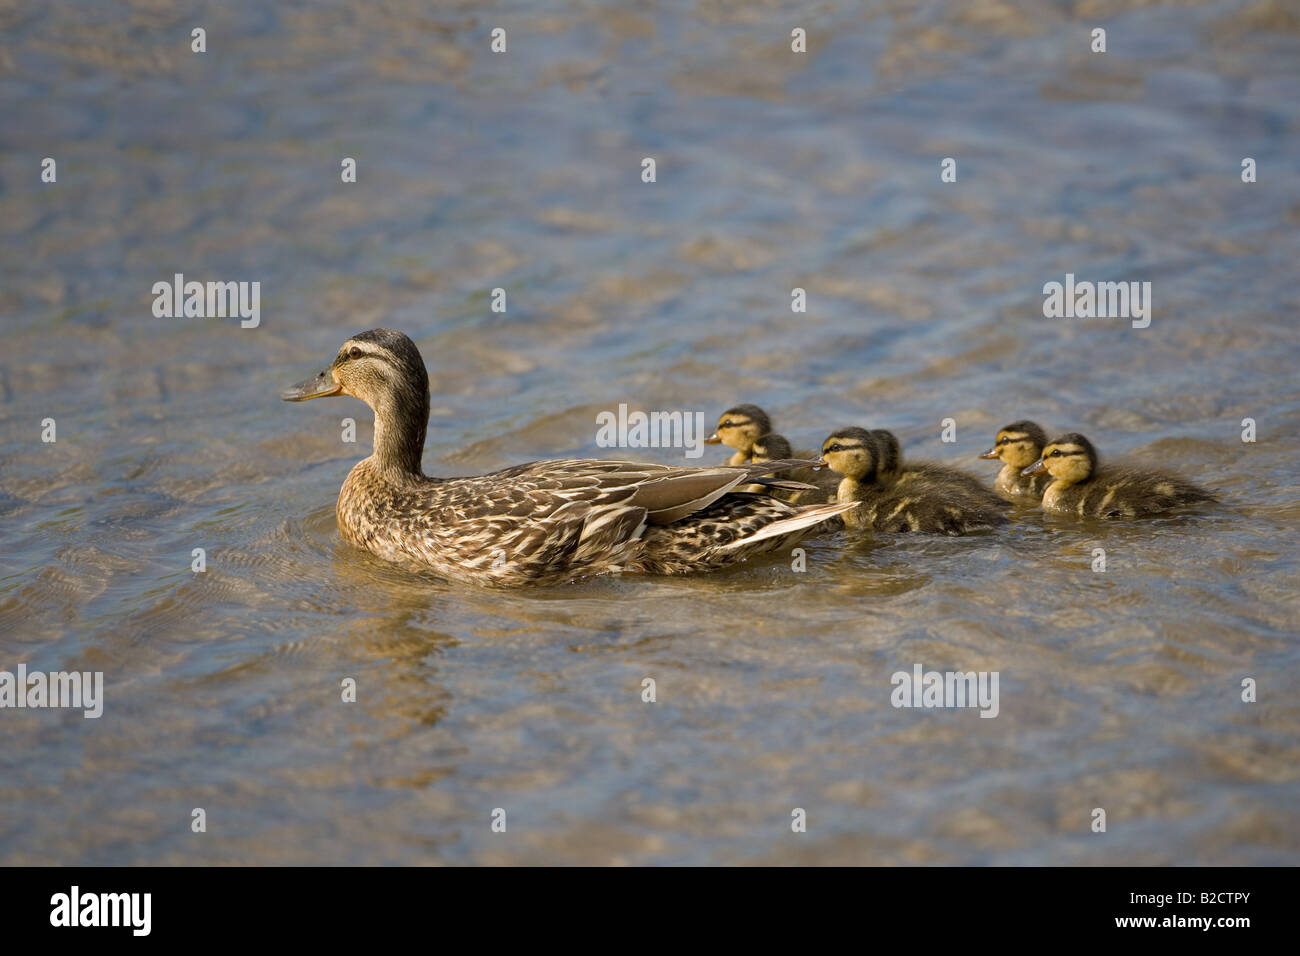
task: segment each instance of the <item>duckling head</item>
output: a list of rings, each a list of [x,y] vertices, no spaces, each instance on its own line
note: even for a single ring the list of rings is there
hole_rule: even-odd
[[[764,411],[753,404],[742,404],[730,408],[720,416],[715,433],[704,440],[706,444],[724,444],[746,455],[751,454],[756,441],[771,431],[771,421]]]
[[[1014,467],[1023,469],[1038,461],[1048,440],[1045,431],[1033,421],[1020,420],[1002,428],[997,434],[994,445],[979,457],[983,459],[1000,459],[1005,463]]]
[[[876,429],[869,432],[876,444],[876,451],[878,458],[878,473],[883,477],[895,476],[901,468],[901,447],[898,438],[890,431],[882,429]]]
[[[850,427],[837,430],[824,440],[821,451],[824,462],[831,470],[851,478],[870,481],[875,477],[881,460],[879,452],[880,438],[873,433],[861,428]]]
[[[752,461],[758,463],[792,458],[793,454],[790,443],[784,436],[774,433],[770,433],[757,439],[752,446]]]
[[[412,340],[401,332],[385,329],[374,329],[352,336],[343,344],[330,366],[314,377],[298,383],[280,394],[283,400],[295,402],[343,394],[363,400],[375,413],[375,452],[383,464],[392,464],[418,472],[426,431],[429,409],[428,377],[422,357]]]
[[[1091,477],[1097,467],[1098,457],[1094,447],[1088,439],[1079,433],[1070,433],[1053,440],[1044,447],[1040,458],[1020,473],[1026,476],[1047,472],[1056,480],[1069,484],[1079,483]]]

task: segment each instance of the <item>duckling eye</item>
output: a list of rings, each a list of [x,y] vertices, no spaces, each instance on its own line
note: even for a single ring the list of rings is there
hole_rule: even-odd
[[[1053,458],[1062,456],[1063,452],[1059,450],[1054,450],[1047,456]]]
[[[358,347],[354,346],[349,349],[349,357],[352,359],[359,359],[364,353]]]
[[[729,419],[720,424],[718,427],[721,428],[729,428],[734,427],[734,423]]]
[[[836,443],[828,447],[825,451],[832,452],[838,452],[843,450],[843,448],[840,444]]]

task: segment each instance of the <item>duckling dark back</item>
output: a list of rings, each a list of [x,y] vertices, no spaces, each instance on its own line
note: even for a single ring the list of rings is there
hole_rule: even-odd
[[[907,480],[900,480],[893,489],[895,496],[912,500],[909,508],[921,530],[952,534],[962,534],[970,531],[991,528],[1005,523],[1006,503],[972,476],[930,465],[923,470],[909,472],[904,469]]]
[[[960,535],[993,528],[1005,522],[1000,499],[982,500],[948,484],[936,484],[920,481],[867,490],[861,496],[858,524],[883,532],[915,532]]]
[[[908,494],[943,500],[960,505],[963,509],[986,509],[999,515],[1007,504],[976,476],[947,465],[930,462],[905,462],[899,463],[895,483]]]

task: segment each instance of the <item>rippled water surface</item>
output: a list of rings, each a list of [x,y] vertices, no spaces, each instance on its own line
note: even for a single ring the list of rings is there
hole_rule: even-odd
[[[0,3],[0,322],[0,669],[104,671],[105,714],[0,709],[0,861],[7,863],[1300,863],[1300,649],[1296,262],[1300,251],[1300,10],[1284,0],[640,3],[139,3],[112,5]],[[1005,532],[968,538],[812,539],[802,574],[782,555],[700,578],[621,578],[509,593],[469,590],[388,566],[339,540],[333,501],[351,463],[369,452],[370,412],[352,398],[286,406],[277,391],[319,369],[350,333],[380,325],[408,331],[432,374],[427,472],[464,475],[542,457],[596,454],[594,414],[619,405],[705,411],[757,400],[805,447],[843,423],[895,429],[909,455],[958,462],[993,479],[974,457],[1015,417],[1088,433],[1108,456],[1176,469],[1220,492],[1225,504],[1209,514],[1100,526],[1050,520],[1024,508]],[[891,708],[889,675],[914,666],[1000,672],[1000,716]],[[1143,331],[1120,319],[1044,319],[1042,285],[1065,276],[1152,282],[1155,318]],[[153,317],[153,282],[186,278],[262,282],[261,323]],[[492,27],[507,28],[508,53],[487,52]],[[1088,52],[1094,25],[1108,28],[1108,53]],[[788,52],[794,26],[808,30],[808,54]],[[208,53],[189,52],[193,26],[207,28]],[[340,183],[341,158],[357,159],[358,182]],[[940,183],[941,158],[957,159],[958,182]],[[808,289],[808,313],[790,312],[793,287]],[[808,833],[791,833],[791,808],[807,810]],[[57,184],[39,182],[45,156],[57,159]],[[207,810],[207,833],[189,832],[192,808]],[[342,418],[357,419],[357,444],[340,441]],[[644,156],[657,158],[657,183],[640,182]],[[1244,677],[1258,680],[1258,703],[1240,701]],[[1089,831],[1094,807],[1107,810],[1107,833]],[[1258,183],[1241,182],[1242,158],[1257,161]],[[339,700],[343,678],[357,680],[357,703]],[[506,289],[508,312],[491,312],[492,288]],[[641,702],[643,678],[656,679],[658,703]],[[957,443],[939,441],[943,418],[956,420]],[[1259,442],[1241,442],[1242,419],[1256,420]],[[626,453],[682,461],[680,449]]]

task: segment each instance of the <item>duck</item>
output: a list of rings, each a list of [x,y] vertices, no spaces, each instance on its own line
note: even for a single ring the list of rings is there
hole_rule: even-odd
[[[719,418],[715,432],[704,440],[704,444],[724,444],[733,449],[734,453],[725,463],[731,466],[738,466],[751,462],[755,442],[772,431],[771,419],[761,408],[752,404],[740,404],[726,410]]]
[[[978,458],[988,460],[999,459],[1004,463],[995,480],[995,490],[1008,500],[1031,500],[1039,502],[1050,479],[1046,472],[1026,476],[1023,471],[1039,459],[1048,440],[1045,430],[1035,422],[1028,420],[1019,420],[1004,427],[997,432],[993,446]]]
[[[990,529],[1005,523],[1005,503],[970,474],[932,464],[904,465],[896,436],[887,431],[848,427],[833,432],[822,444],[822,463],[842,476],[836,494],[838,502],[857,506],[840,517],[843,525],[851,529],[891,532],[920,532],[959,535]]]
[[[1078,433],[1068,433],[1046,444],[1038,460],[1023,470],[1025,476],[1045,474],[1051,479],[1042,496],[1042,510],[1055,514],[1106,519],[1115,518],[1137,518],[1165,513],[1185,506],[1214,503],[1218,500],[1214,494],[1178,476],[1163,472],[1140,470],[1123,466],[1101,466],[1097,451],[1089,439]]]
[[[783,460],[802,460],[807,462],[803,467],[792,468],[788,473],[789,479],[808,484],[807,488],[790,491],[773,490],[769,492],[791,503],[821,503],[835,501],[839,479],[825,467],[815,468],[813,464],[819,456],[811,451],[793,451],[787,438],[778,433],[769,433],[756,440],[752,446],[751,462],[755,464]]]
[[[456,582],[507,587],[561,583],[611,573],[679,574],[721,568],[788,546],[832,523],[847,508],[839,503],[798,507],[768,495],[737,492],[741,484],[790,486],[765,476],[789,467],[782,462],[715,467],[693,467],[578,458],[537,461],[478,476],[445,478],[424,475],[421,465],[430,406],[427,370],[416,344],[403,332],[380,328],[358,333],[345,341],[326,370],[281,392],[282,400],[294,402],[344,395],[362,400],[375,412],[373,454],[351,467],[337,498],[337,519],[342,539],[387,561],[427,569]]]

